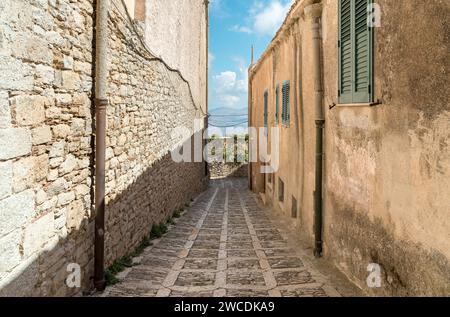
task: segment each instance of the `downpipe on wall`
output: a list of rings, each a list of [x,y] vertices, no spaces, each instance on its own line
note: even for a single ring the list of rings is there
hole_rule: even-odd
[[[106,86],[108,70],[107,62],[108,40],[108,16],[109,0],[96,0],[96,20],[95,41],[96,45],[95,68],[95,106],[96,118],[95,141],[95,236],[94,259],[94,286],[99,291],[103,291],[106,287],[104,263],[105,211],[105,151],[106,145],[105,141],[106,137],[106,110],[108,103]]]
[[[314,226],[315,242],[314,255],[318,258],[322,256],[323,248],[322,234],[323,220],[323,198],[322,194],[323,190],[323,160],[324,156],[323,145],[323,138],[325,122],[323,103],[323,89],[322,78],[321,55],[321,37],[320,32],[321,24],[322,4],[318,3],[309,6],[305,8],[305,12],[312,18],[312,31],[313,49],[315,92],[315,123],[316,127],[315,166],[315,179],[314,202]]]

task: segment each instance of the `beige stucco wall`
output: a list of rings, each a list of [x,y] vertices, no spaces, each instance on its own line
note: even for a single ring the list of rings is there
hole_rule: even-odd
[[[382,27],[375,30],[375,99],[382,100],[382,105],[357,107],[335,107],[329,111],[328,106],[337,101],[337,0],[324,0],[322,19],[324,106],[326,112],[324,180],[324,229],[325,255],[362,288],[374,294],[417,295],[450,294],[450,196],[446,193],[450,177],[450,109],[448,88],[450,84],[449,31],[446,21],[450,13],[450,3],[439,1],[377,1],[382,9]],[[302,192],[298,225],[312,242],[314,173],[314,102],[311,35],[311,22],[301,17],[298,21],[302,54],[300,74],[303,90],[299,102],[300,126],[291,123],[290,131],[281,138],[281,156],[289,156],[290,161],[282,163],[279,175],[290,175],[298,180],[288,182],[288,192]],[[261,102],[254,96],[252,123],[260,124],[263,116],[262,87],[270,86],[271,69],[265,66],[273,57],[271,50],[256,66],[251,81],[253,95],[260,95]],[[367,268],[368,263],[379,263],[383,271],[383,285],[381,289],[369,289],[365,281],[368,275]],[[285,50],[294,51],[291,32],[283,32],[278,46],[281,52]],[[289,54],[283,54],[278,63],[295,67]],[[292,135],[300,134],[300,151],[292,141]],[[270,193],[266,191],[268,203],[277,202]],[[295,106],[291,99],[291,115],[295,118]],[[290,216],[290,205],[280,209]],[[299,162],[294,162],[295,153],[299,153]],[[300,6],[306,1],[298,1],[296,6]],[[255,191],[262,191],[261,186],[256,186]]]

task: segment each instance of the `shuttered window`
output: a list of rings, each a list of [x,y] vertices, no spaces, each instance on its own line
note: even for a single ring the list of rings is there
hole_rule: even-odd
[[[276,91],[275,96],[276,100],[275,105],[276,103],[275,119],[277,126],[279,123],[279,84],[277,84],[276,87]]]
[[[286,80],[283,84],[282,91],[282,123],[285,125],[289,125],[290,121],[290,82]]]
[[[339,40],[338,44],[339,48],[339,103],[368,103],[373,101],[373,79],[372,75],[373,55],[372,49],[373,33],[373,29],[368,24],[368,7],[372,0],[339,0]]]
[[[264,127],[267,128],[268,126],[268,91],[265,91],[264,96]]]

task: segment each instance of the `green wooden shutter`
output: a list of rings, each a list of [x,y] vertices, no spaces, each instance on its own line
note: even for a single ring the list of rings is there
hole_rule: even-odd
[[[372,50],[373,32],[371,27],[369,27],[367,22],[368,16],[368,6],[373,0],[340,0],[339,9],[339,73],[339,103],[368,103],[372,101],[373,82],[372,73],[372,61],[373,55]]]
[[[354,88],[353,102],[371,102],[371,72],[371,29],[368,25],[367,21],[368,17],[368,11],[369,0],[355,0],[354,41]]]
[[[352,37],[351,33],[352,19],[352,0],[340,0],[339,35],[339,81],[339,103],[352,103],[352,76],[353,78],[352,61],[353,57],[352,50]]]
[[[285,124],[286,122],[286,86],[284,81],[282,88],[282,124]]]
[[[264,96],[264,127],[268,128],[268,91],[265,91]]]
[[[288,80],[286,83],[286,125],[289,125],[290,123],[290,83]]]
[[[282,105],[282,116],[283,124],[288,125],[290,120],[290,82],[286,80],[283,84],[282,91],[282,100],[283,98]]]
[[[279,84],[277,84],[276,87],[276,109],[275,116],[276,124],[279,124]]]

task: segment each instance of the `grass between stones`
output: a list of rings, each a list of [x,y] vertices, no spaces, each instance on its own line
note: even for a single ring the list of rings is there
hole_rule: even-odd
[[[160,239],[168,230],[168,225],[173,224],[174,222],[174,218],[180,218],[183,211],[183,209],[179,209],[174,212],[172,217],[168,219],[167,223],[154,224],[148,236],[144,237],[141,242],[133,252],[123,257],[116,260],[109,268],[105,270],[105,276],[106,282],[108,286],[115,285],[121,281],[115,276],[124,270],[133,266],[133,258],[137,257],[142,254],[144,250],[148,247],[152,245],[151,240]],[[188,204],[185,205],[189,206]]]

